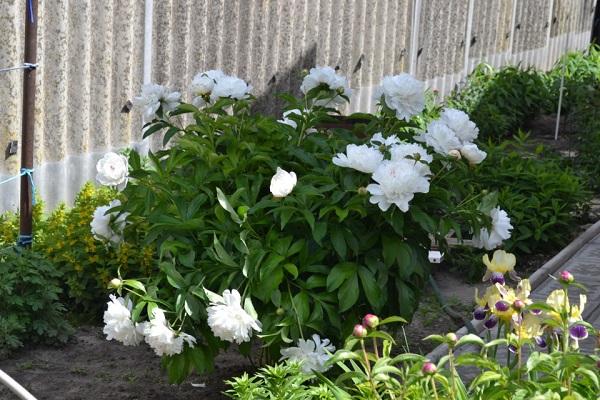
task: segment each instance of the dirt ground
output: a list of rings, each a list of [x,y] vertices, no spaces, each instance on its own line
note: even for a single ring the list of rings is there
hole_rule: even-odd
[[[180,385],[169,385],[166,377],[160,367],[160,360],[148,346],[126,347],[114,341],[107,341],[102,333],[102,327],[81,327],[76,332],[69,344],[62,348],[42,347],[22,350],[9,359],[0,361],[0,368],[20,383],[40,400],[99,400],[110,399],[133,400],[208,400],[228,398],[220,393],[226,389],[223,381],[233,376],[239,376],[246,370],[252,369],[250,363],[240,355],[232,351],[220,355],[216,362],[215,372],[209,375],[192,377]],[[0,384],[0,399],[9,400],[17,398]],[[191,384],[204,384],[206,387],[196,387]]]
[[[40,400],[118,399],[129,400],[210,400],[227,398],[221,393],[227,388],[223,381],[252,369],[250,362],[233,350],[221,354],[216,360],[214,373],[203,376],[193,376],[180,385],[169,385],[165,374],[161,371],[159,359],[148,346],[126,347],[114,341],[106,341],[101,327],[83,326],[78,329],[68,345],[60,348],[48,347],[38,347],[21,350],[8,359],[0,360],[0,368],[17,380]],[[399,338],[400,343],[409,343],[409,351],[427,353],[434,347],[432,343],[423,342],[422,338],[433,333],[448,332],[459,328],[463,324],[447,316],[436,301],[432,291],[428,290],[412,323],[405,327],[406,340],[403,333]],[[460,281],[455,275],[440,267],[435,272],[436,279],[445,298],[466,317],[470,317],[474,286]],[[0,386],[0,400],[16,398],[6,388]],[[191,384],[204,384],[203,388]]]

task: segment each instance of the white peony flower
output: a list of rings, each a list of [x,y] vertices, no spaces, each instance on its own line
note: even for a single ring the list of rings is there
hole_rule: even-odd
[[[441,114],[441,121],[445,123],[449,128],[453,130],[455,134],[463,144],[466,144],[474,141],[477,137],[479,133],[478,127],[470,120],[468,115],[462,111],[450,108],[445,108]]]
[[[171,92],[164,86],[156,84],[143,84],[141,95],[133,99],[133,104],[138,107],[144,110],[144,116],[146,120],[151,120],[156,117],[156,113],[161,106],[163,113],[172,111],[180,104],[181,94],[178,92]]]
[[[460,153],[469,163],[473,165],[481,163],[487,156],[486,152],[479,149],[476,144],[471,143],[463,145],[460,149]]]
[[[430,163],[433,161],[433,157],[427,151],[424,147],[416,143],[412,143],[400,142],[401,143],[392,146],[390,150],[391,160],[395,161],[403,159],[409,159],[421,161],[426,163]]]
[[[370,143],[375,145],[378,146],[383,146],[388,147],[401,143],[400,139],[395,135],[391,135],[385,138],[383,136],[381,133],[375,133],[372,137],[370,141]]]
[[[193,97],[192,104],[199,108],[204,107],[207,103],[206,101],[210,96],[217,81],[226,76],[221,70],[210,70],[198,74],[194,77],[190,86],[190,91]]]
[[[336,166],[351,168],[366,173],[373,173],[381,163],[383,160],[384,156],[378,148],[372,147],[365,144],[361,145],[349,144],[346,148],[346,154],[340,152],[333,157],[332,161]]]
[[[318,334],[314,334],[311,339],[306,340],[300,339],[298,341],[298,347],[291,347],[281,350],[281,360],[288,359],[292,361],[300,362],[302,366],[302,371],[307,374],[313,371],[324,372],[330,368],[326,368],[324,364],[330,359],[331,355],[335,350],[335,346],[331,345],[329,339],[321,339]]]
[[[240,100],[246,98],[253,88],[243,80],[233,76],[223,76],[217,80],[210,95],[210,100],[214,103],[220,98],[230,98]]]
[[[404,159],[394,161],[384,160],[373,174],[372,177],[378,184],[368,184],[367,189],[371,195],[369,202],[373,204],[377,204],[383,212],[387,210],[394,203],[401,211],[406,212],[409,208],[409,203],[413,198],[415,193],[427,193],[429,190],[429,178],[430,170],[424,163],[416,163],[412,160]]]
[[[324,83],[329,89],[337,92],[349,98],[351,96],[352,92],[345,77],[338,75],[334,69],[328,66],[323,67],[315,67],[311,69],[308,75],[304,77],[303,81],[300,87],[301,90],[304,94]],[[331,99],[322,99],[315,102],[315,105],[324,106],[338,106],[344,104],[345,99],[338,94]]]
[[[413,116],[422,112],[425,107],[425,86],[424,82],[418,80],[409,74],[403,73],[395,76],[388,76],[384,77],[378,90],[376,96],[379,101],[383,95],[383,100],[388,107],[395,111],[398,119],[403,119],[407,121]]]
[[[283,119],[279,120],[276,121],[280,123],[288,125],[295,129],[297,128],[297,123],[295,120],[288,118],[287,117],[292,114],[297,115],[302,115],[302,112],[298,109],[290,109],[292,110],[285,111],[283,114]]]
[[[424,142],[429,146],[433,148],[436,153],[447,156],[451,150],[456,150],[460,149],[461,145],[460,141],[453,131],[444,123],[438,120],[429,123],[426,131],[414,137],[418,141]]]
[[[241,297],[238,291],[234,289],[232,290],[225,290],[222,297],[213,294],[210,305],[207,309],[208,317],[207,323],[215,336],[225,341],[239,343],[250,341],[253,329],[258,332],[261,332],[260,322],[246,311],[241,305]]]
[[[297,178],[295,172],[288,172],[277,166],[276,174],[272,177],[270,185],[270,191],[274,197],[281,198],[285,197],[291,193],[297,183]]]
[[[140,324],[144,334],[146,343],[153,349],[158,356],[180,354],[183,350],[183,346],[185,341],[190,347],[194,347],[196,340],[193,336],[185,333],[176,333],[168,326],[163,309],[155,308],[152,313],[153,317],[150,321]]]
[[[472,241],[474,247],[490,250],[494,249],[502,244],[503,240],[509,239],[512,236],[510,231],[514,228],[510,223],[510,219],[505,211],[500,209],[499,206],[491,210],[490,215],[492,222],[491,232],[486,228],[481,228],[479,234],[475,235]]]
[[[136,329],[135,323],[131,320],[131,312],[133,305],[130,299],[118,298],[111,294],[110,297],[111,301],[107,303],[108,305],[107,309],[104,313],[103,318],[105,325],[102,332],[107,336],[107,340],[117,340],[127,346],[133,346],[138,344],[142,341],[143,337]]]
[[[90,224],[92,233],[95,238],[99,240],[106,240],[115,245],[119,244],[123,240],[122,233],[126,224],[126,220],[130,213],[120,213],[115,212],[107,214],[105,213],[110,209],[121,205],[120,200],[114,200],[109,203],[109,205],[97,207],[93,214],[93,218]]]
[[[129,167],[127,158],[123,155],[112,152],[107,153],[97,162],[96,167],[97,172],[96,179],[100,184],[107,186],[115,186],[122,190],[127,183],[128,177],[128,169]]]

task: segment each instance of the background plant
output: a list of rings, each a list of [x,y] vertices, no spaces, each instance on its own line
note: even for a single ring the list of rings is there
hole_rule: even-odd
[[[93,184],[86,183],[75,198],[74,205],[70,208],[62,204],[48,214],[44,214],[44,205],[39,200],[34,207],[34,235],[33,248],[48,259],[62,275],[63,300],[73,314],[96,320],[106,301],[106,289],[110,280],[117,275],[119,270],[139,276],[148,276],[154,267],[155,251],[152,246],[139,246],[134,236],[129,236],[127,241],[117,248],[104,245],[93,238],[90,227],[93,212],[96,207],[108,204],[115,196],[115,192],[104,187],[95,188]],[[16,213],[8,212],[0,215],[0,245],[11,245],[15,243],[18,233],[18,217]]]
[[[40,343],[48,344],[65,343],[72,330],[65,318],[65,309],[59,300],[61,285],[62,272],[42,255],[29,250],[12,247],[0,248],[0,317],[0,356],[5,356],[12,351],[24,345]]]
[[[466,79],[465,84],[453,92],[446,101],[449,106],[465,111],[480,129],[482,139],[490,138],[497,141],[517,131],[530,118],[544,110],[551,110],[556,97],[551,90],[553,79],[546,74],[531,67],[524,69],[519,66],[506,66],[499,69],[495,69],[487,64],[479,64]]]

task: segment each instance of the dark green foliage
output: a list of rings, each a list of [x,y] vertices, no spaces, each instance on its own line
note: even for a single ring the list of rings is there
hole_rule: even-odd
[[[0,355],[4,355],[26,344],[35,343],[53,344],[67,341],[72,329],[64,317],[65,307],[59,302],[61,274],[55,267],[42,256],[32,251],[18,248],[9,247],[0,250]]]
[[[564,165],[568,164],[542,146],[538,146],[532,151],[528,149],[527,136],[521,132],[514,139],[497,144],[487,144],[484,148],[488,153],[484,168],[473,170],[471,177],[476,190],[488,188],[498,190],[499,194],[498,204],[507,211],[514,228],[510,239],[505,242],[505,246],[508,251],[532,253],[556,249],[565,244],[571,239],[571,234],[577,225],[576,221],[590,195],[583,182],[574,172]]]
[[[532,68],[522,69],[518,66],[507,66],[497,70],[486,64],[480,64],[468,77],[465,86],[451,94],[447,102],[448,106],[462,110],[468,113],[471,119],[480,128],[480,139],[490,138],[498,140],[515,132],[529,118],[535,115],[541,110],[550,110],[553,104],[550,88],[551,81],[547,75]]]

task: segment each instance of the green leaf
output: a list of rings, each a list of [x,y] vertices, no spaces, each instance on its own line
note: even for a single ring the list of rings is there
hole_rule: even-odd
[[[297,266],[291,263],[287,263],[285,264],[284,265],[284,269],[290,273],[293,277],[295,280],[298,276],[298,271]]]
[[[338,226],[331,231],[331,241],[334,248],[336,252],[337,252],[341,259],[345,259],[346,255],[347,248],[343,233],[342,228]]]
[[[239,217],[237,213],[229,202],[227,198],[220,188],[217,187],[216,189],[218,201],[222,208],[229,212],[230,215],[232,220],[236,223],[240,225],[242,224],[242,220]]]
[[[391,323],[401,323],[406,324],[407,322],[405,319],[398,316],[391,316],[389,317],[384,319],[379,322],[379,325],[383,325]]]
[[[357,265],[353,263],[349,262],[344,262],[336,265],[331,271],[327,277],[327,291],[332,292],[341,286],[343,283],[345,281],[351,277],[356,275],[357,271]]]
[[[382,301],[383,298],[381,290],[374,277],[370,270],[363,266],[360,266],[358,270],[359,277],[367,299],[375,311],[379,311],[382,306],[383,306]]]
[[[129,279],[125,279],[127,280],[123,280],[122,285],[127,286],[140,291],[144,293],[146,293],[146,289],[144,285],[144,284],[137,280]]]
[[[338,292],[338,297],[340,308],[340,312],[346,311],[349,309],[357,302],[359,294],[358,279],[357,275],[355,274],[342,284]]]
[[[482,346],[484,346],[485,343],[482,338],[474,334],[467,334],[467,335],[460,337],[460,338],[456,344],[456,348],[462,346],[466,344],[472,344]]]

